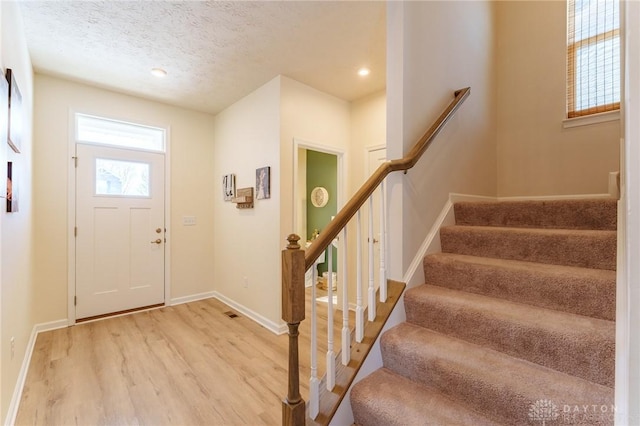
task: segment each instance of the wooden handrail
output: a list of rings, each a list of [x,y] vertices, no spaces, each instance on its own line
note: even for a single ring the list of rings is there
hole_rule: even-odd
[[[282,404],[282,424],[286,426],[301,426],[305,424],[305,402],[299,393],[298,325],[305,319],[305,273],[362,206],[390,172],[408,170],[414,166],[439,132],[470,93],[470,87],[455,92],[455,98],[405,157],[401,159],[388,161],[381,165],[332,220],[305,253],[298,243],[300,237],[293,234],[288,237],[288,246],[282,252],[282,318],[287,323],[289,339],[289,368],[288,393]]]
[[[305,270],[309,269],[316,260],[363,205],[388,174],[392,172],[411,169],[419,160],[433,140],[464,101],[470,95],[470,87],[455,91],[454,99],[434,123],[418,141],[407,155],[401,159],[387,161],[379,166],[378,168],[339,212],[307,250],[305,256]]]

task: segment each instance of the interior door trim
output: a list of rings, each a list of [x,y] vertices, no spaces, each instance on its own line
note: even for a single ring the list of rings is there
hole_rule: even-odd
[[[311,150],[328,154],[336,155],[337,159],[337,203],[337,209],[339,211],[343,207],[344,203],[346,187],[344,167],[345,165],[345,151],[338,148],[306,141],[293,137],[293,158],[292,177],[293,181],[292,190],[293,197],[292,201],[293,207],[293,218],[292,229],[296,230],[298,226],[298,207],[296,201],[298,190],[298,182],[297,178],[298,170],[298,153],[299,149]]]

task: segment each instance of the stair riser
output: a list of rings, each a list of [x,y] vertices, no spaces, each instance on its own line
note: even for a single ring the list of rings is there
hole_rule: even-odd
[[[519,323],[516,316],[508,317],[495,315],[491,312],[469,309],[457,306],[454,302],[429,299],[412,300],[411,293],[406,293],[405,298],[407,322],[491,348],[495,350],[607,386],[613,386],[614,370],[614,329],[611,327],[611,334],[598,335],[594,333],[589,334],[573,333],[570,329],[563,332],[547,328],[537,328],[526,323]]]
[[[611,272],[586,270],[582,275],[540,268],[532,269],[512,267],[498,267],[485,264],[451,260],[443,256],[426,256],[423,263],[425,278],[428,284],[469,292],[556,310],[608,320],[615,320],[615,272]]]
[[[495,228],[457,227],[443,227],[440,232],[442,251],[446,253],[454,253],[477,256],[581,267],[612,270],[616,268],[616,234],[612,231],[581,231],[575,233],[559,232],[532,232],[525,230]]]
[[[617,200],[551,200],[544,201],[485,202],[481,203],[467,202],[455,203],[454,208],[457,225],[490,226],[567,229],[616,230],[617,218]]]
[[[398,341],[389,341],[382,337],[381,348],[385,367],[396,373],[437,391],[454,400],[463,401],[471,408],[505,424],[531,424],[529,414],[531,406],[539,400],[546,399],[551,401],[557,406],[560,413],[559,423],[562,423],[562,412],[564,407],[586,406],[611,409],[613,402],[613,390],[585,382],[584,388],[569,386],[550,387],[545,389],[532,389],[517,382],[513,383],[498,376],[505,374],[510,375],[509,371],[503,372],[499,367],[487,363],[487,368],[497,367],[488,374],[475,375],[450,357],[440,355],[437,350],[423,352],[424,345],[400,345]],[[613,424],[608,415],[602,415],[587,424]],[[599,410],[595,414],[602,414]]]

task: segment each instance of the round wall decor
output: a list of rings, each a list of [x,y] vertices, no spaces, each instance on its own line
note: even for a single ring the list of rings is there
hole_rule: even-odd
[[[328,203],[329,197],[328,191],[323,187],[315,187],[311,192],[310,196],[311,198],[312,205],[316,207],[324,207]]]

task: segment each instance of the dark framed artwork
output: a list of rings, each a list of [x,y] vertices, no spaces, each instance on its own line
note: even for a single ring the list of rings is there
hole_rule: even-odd
[[[269,166],[256,169],[256,199],[266,199],[270,198],[270,167]]]
[[[223,196],[225,201],[230,201],[234,198],[236,193],[235,176],[234,174],[228,174],[223,176]]]
[[[7,162],[7,182],[6,205],[6,211],[10,213],[18,212],[18,196],[17,179],[16,181],[17,174],[14,169],[14,162]]]
[[[0,146],[4,146],[5,143],[7,143],[8,133],[9,111],[9,87],[8,82],[4,79],[0,78]]]
[[[16,153],[19,153],[21,149],[22,136],[22,97],[18,86],[15,80],[14,74],[11,69],[7,69],[6,77],[9,87],[9,97],[8,106],[9,110],[8,115],[8,143]]]

